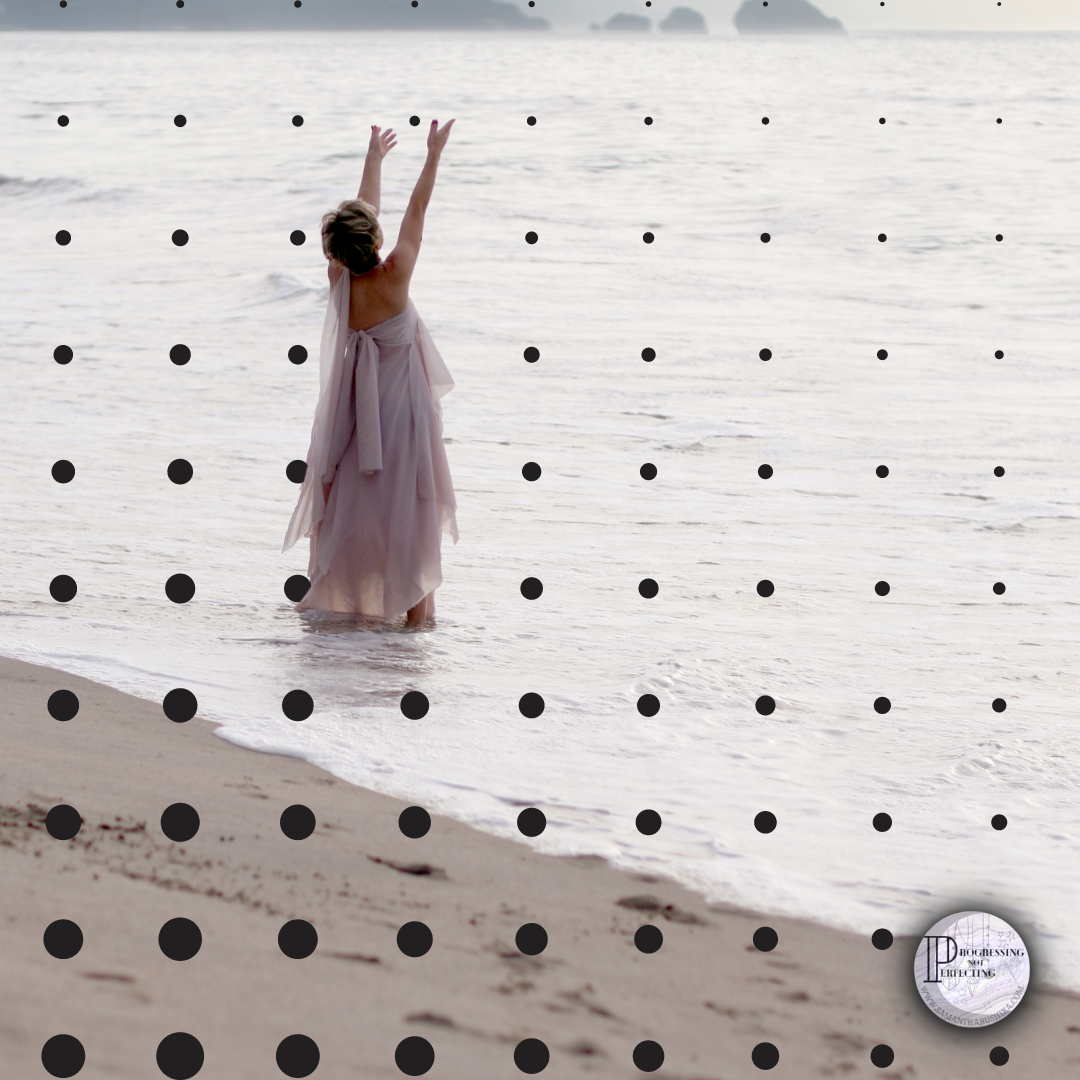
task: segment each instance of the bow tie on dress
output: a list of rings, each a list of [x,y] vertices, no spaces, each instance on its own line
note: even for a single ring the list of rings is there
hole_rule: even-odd
[[[358,337],[356,367],[354,373],[358,470],[363,475],[369,475],[382,469],[382,443],[379,407],[378,373],[379,351],[376,340],[363,330],[356,330]]]

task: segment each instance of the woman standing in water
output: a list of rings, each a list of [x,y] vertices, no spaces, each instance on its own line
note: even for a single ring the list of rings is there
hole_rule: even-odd
[[[282,550],[287,551],[303,535],[311,538],[308,575],[312,585],[295,609],[354,613],[386,623],[405,613],[407,628],[427,625],[434,617],[434,591],[441,583],[441,533],[446,532],[457,542],[456,503],[442,436],[441,398],[455,385],[409,295],[409,284],[420,249],[425,213],[453,119],[440,129],[433,119],[427,138],[428,156],[401,222],[396,246],[384,260],[378,255],[384,238],[378,221],[382,159],[395,144],[394,133],[373,127],[358,198],[344,202],[322,219],[322,244],[329,263],[330,294],[320,354],[320,388],[304,481]]]

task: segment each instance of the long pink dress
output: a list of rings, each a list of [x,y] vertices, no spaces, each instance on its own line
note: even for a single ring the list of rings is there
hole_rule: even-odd
[[[363,332],[348,327],[351,272],[346,268],[330,291],[320,357],[320,393],[307,460],[307,470],[282,551],[289,550],[302,534],[311,538],[308,573],[311,588],[294,609],[353,613],[388,622],[408,611],[441,584],[441,538],[444,531],[457,543],[456,501],[443,441],[441,397],[453,387],[453,380],[411,299],[405,311]],[[329,500],[324,506],[322,481],[332,482]]]

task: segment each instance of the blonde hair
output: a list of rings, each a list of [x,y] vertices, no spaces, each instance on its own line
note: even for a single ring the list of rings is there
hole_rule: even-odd
[[[324,254],[348,267],[355,274],[364,273],[380,263],[377,248],[384,239],[374,206],[361,199],[343,201],[336,210],[328,212],[322,219],[322,243]]]

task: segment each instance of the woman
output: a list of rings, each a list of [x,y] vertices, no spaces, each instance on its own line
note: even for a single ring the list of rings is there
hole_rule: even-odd
[[[425,626],[434,616],[434,589],[441,584],[441,533],[445,531],[457,542],[456,503],[443,442],[441,399],[454,383],[408,293],[439,160],[453,120],[440,129],[434,119],[429,130],[427,159],[403,217],[396,246],[384,261],[378,255],[384,237],[378,221],[382,159],[395,143],[394,133],[373,126],[358,199],[345,202],[322,219],[323,250],[329,261],[330,295],[320,355],[320,391],[303,485],[282,550],[289,550],[301,535],[311,537],[308,576],[312,585],[295,609],[348,612],[388,622],[406,612],[406,627]]]

